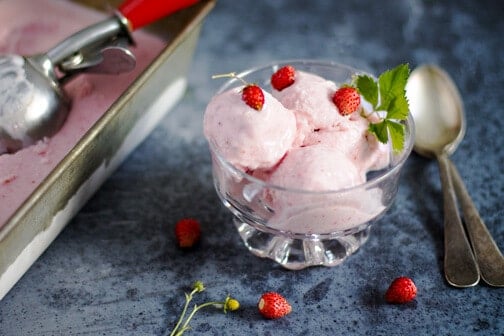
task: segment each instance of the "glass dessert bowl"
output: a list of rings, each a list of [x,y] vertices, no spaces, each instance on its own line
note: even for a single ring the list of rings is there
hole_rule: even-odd
[[[278,161],[268,166],[244,166],[231,159],[226,150],[228,139],[220,142],[206,132],[209,122],[205,119],[205,130],[212,158],[212,167],[215,190],[223,203],[232,213],[234,224],[246,247],[257,256],[271,259],[288,269],[296,270],[311,266],[336,266],[361,247],[368,239],[371,227],[392,205],[397,193],[401,168],[411,152],[414,138],[414,125],[410,114],[401,122],[404,126],[404,148],[394,152],[389,145],[379,144],[373,135],[358,135],[367,139],[364,145],[348,144],[355,153],[350,155],[350,161],[368,162],[365,170],[360,170],[355,176],[363,175],[363,181],[339,188],[333,181],[340,179],[338,170],[351,170],[347,164],[347,158],[336,155],[335,159],[325,160],[332,155],[331,149],[318,144],[326,137],[318,126],[312,126],[310,135],[293,135],[295,146],[288,148]],[[296,70],[320,76],[339,85],[350,82],[353,76],[362,72],[341,64],[307,60],[292,60],[273,64],[243,72],[228,80],[219,90],[216,96],[237,87],[243,87],[245,83],[256,83],[265,91],[274,91],[269,78],[278,70],[286,65],[292,65]],[[332,129],[327,133],[333,139],[353,130],[352,126],[336,126],[340,122],[330,121]],[[243,138],[246,147],[255,147],[251,139],[247,138],[251,132],[241,126],[234,129],[230,137]],[[310,174],[314,175],[319,188],[312,188],[313,182],[305,183]],[[267,113],[269,95],[265,96],[264,110],[245,113]],[[295,127],[298,132],[305,124],[298,117]],[[341,180],[352,179],[354,175],[344,172]],[[213,122],[220,127],[223,120]],[[357,115],[346,119],[359,119]],[[229,114],[235,109],[230,105]],[[288,128],[286,120],[282,128]],[[219,136],[226,131],[218,130]],[[290,175],[279,177],[283,173]],[[337,109],[332,107],[337,115]]]

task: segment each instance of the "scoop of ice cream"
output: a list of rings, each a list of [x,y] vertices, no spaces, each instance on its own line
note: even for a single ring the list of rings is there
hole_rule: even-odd
[[[365,182],[365,177],[356,166],[343,152],[322,144],[320,145],[308,146],[295,148],[289,151],[286,156],[271,175],[268,181],[272,184],[288,188],[313,191],[337,190],[354,186]]]
[[[289,207],[283,207],[275,209],[275,213],[268,221],[268,226],[281,230],[299,233],[312,234],[332,233],[349,229],[354,228],[375,218],[386,209],[382,202],[382,190],[378,188],[371,188],[339,194],[322,194],[315,197],[301,196],[298,200],[302,200],[306,202],[299,202]]]
[[[307,133],[302,145],[307,146],[322,144],[341,152],[353,163],[362,174],[366,174],[367,171],[381,169],[388,165],[390,154],[390,149],[388,144],[384,144],[379,142],[376,137],[368,132],[369,124],[369,120],[358,113],[354,113],[347,118],[346,122],[342,123],[335,127]]]
[[[306,134],[306,136],[301,146],[309,146],[323,143],[344,153],[350,155],[360,148],[362,142],[367,141],[366,136],[369,123],[365,118],[361,117],[357,112],[347,117],[346,123],[341,123],[336,127],[332,127],[314,131]]]
[[[267,183],[287,189],[267,189],[265,195],[266,202],[270,204],[272,209],[279,209],[307,203],[299,192],[293,192],[289,189],[299,190],[303,190],[311,192],[322,191],[334,191],[358,185],[366,181],[365,176],[352,161],[348,159],[344,153],[321,144],[312,146],[294,148],[290,150],[281,162],[271,173],[267,179]],[[313,196],[309,193],[307,197],[311,200],[309,203],[313,202]]]
[[[293,84],[281,91],[273,90],[272,95],[276,98],[287,108],[295,111],[299,123],[309,125],[310,130],[315,130],[328,128],[342,122],[345,122],[345,118],[339,114],[337,109],[332,100],[332,96],[337,88],[336,84],[317,75],[301,71],[296,71],[295,80]]]
[[[287,188],[269,188],[264,191],[264,202],[275,213],[268,222],[270,226],[278,229],[301,233],[328,233],[346,229],[369,220],[379,214],[384,208],[381,202],[381,190],[375,189],[344,192],[346,188],[358,186],[366,181],[366,171],[361,170],[359,165],[355,164],[345,152],[322,143],[316,145],[296,148],[289,151],[282,162],[278,165],[267,179],[269,183]],[[309,192],[298,192],[304,190]]]
[[[296,119],[292,111],[287,109],[270,94],[264,90],[265,102],[260,111],[254,109],[243,102],[241,94],[242,86],[225,91],[213,97],[207,106],[204,116],[204,133],[206,137],[220,155],[229,162],[239,168],[246,170],[254,170],[260,168],[268,168],[273,166],[282,158],[293,143],[296,133]]]

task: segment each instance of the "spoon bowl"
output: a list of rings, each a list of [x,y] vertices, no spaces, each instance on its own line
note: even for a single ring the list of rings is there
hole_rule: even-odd
[[[433,158],[444,153],[448,155],[453,154],[465,135],[466,127],[466,123],[462,100],[455,85],[447,73],[443,70],[432,65],[423,65],[414,70],[410,75],[407,86],[408,98],[410,106],[410,110],[415,122],[416,127],[422,131],[416,134],[415,139],[414,150],[419,154],[424,156]]]

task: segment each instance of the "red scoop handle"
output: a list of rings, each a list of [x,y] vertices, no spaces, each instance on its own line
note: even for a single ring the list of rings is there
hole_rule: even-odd
[[[122,3],[118,9],[121,14],[129,20],[132,26],[132,30],[135,30],[151,23],[159,19],[177,11],[195,4],[199,0],[127,0]]]

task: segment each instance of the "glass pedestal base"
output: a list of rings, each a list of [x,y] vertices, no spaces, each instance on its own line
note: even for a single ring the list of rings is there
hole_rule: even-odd
[[[234,217],[234,223],[245,245],[251,252],[257,256],[271,259],[288,269],[297,270],[312,266],[325,266],[330,267],[338,265],[344,261],[347,257],[354,253],[367,241],[370,231],[370,225],[365,225],[361,230],[345,235],[327,238],[322,238],[317,235],[291,235],[274,232],[263,231]]]

